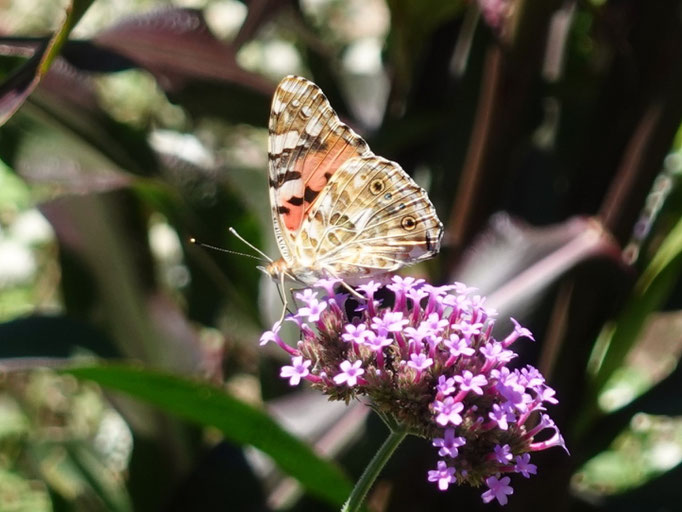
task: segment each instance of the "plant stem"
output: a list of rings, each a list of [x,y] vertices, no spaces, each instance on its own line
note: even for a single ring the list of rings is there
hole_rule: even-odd
[[[357,482],[347,501],[342,507],[341,512],[357,512],[360,508],[367,494],[374,483],[377,477],[389,459],[408,433],[404,430],[396,428],[390,428],[390,434],[370,462]]]

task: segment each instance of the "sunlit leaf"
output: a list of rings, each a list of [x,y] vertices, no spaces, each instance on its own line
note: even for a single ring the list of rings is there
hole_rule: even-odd
[[[645,321],[649,314],[658,309],[671,292],[682,270],[682,219],[674,227],[666,237],[656,254],[639,279],[628,302],[617,319],[604,329],[597,343],[598,351],[594,356],[592,362],[593,387],[600,391],[608,379],[621,364],[629,351],[637,340]]]
[[[0,126],[6,122],[18,109],[35,88],[48,71],[53,61],[57,55],[72,29],[94,0],[72,0],[67,7],[64,19],[52,38],[47,42],[42,50],[38,51],[20,68],[0,86]]]
[[[28,480],[17,474],[2,468],[0,471],[0,502],[4,510],[15,512],[51,512],[53,509],[50,500],[49,494],[45,486],[35,481]]]

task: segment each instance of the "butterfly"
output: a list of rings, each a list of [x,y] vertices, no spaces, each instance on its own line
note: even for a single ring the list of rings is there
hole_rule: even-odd
[[[274,279],[288,278],[308,286],[323,278],[338,278],[348,285],[361,282],[369,277],[394,271],[402,267],[434,256],[440,249],[443,227],[427,195],[398,164],[374,154],[366,142],[340,119],[319,87],[305,78],[287,75],[279,84],[273,97],[269,122],[269,186],[274,232],[282,258],[267,265],[263,270]]]

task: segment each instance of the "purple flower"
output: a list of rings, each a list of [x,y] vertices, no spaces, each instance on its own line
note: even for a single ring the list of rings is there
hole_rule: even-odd
[[[543,385],[538,395],[541,401],[553,404],[557,404],[558,400],[554,396],[557,392],[549,386]]]
[[[341,373],[338,373],[333,379],[336,384],[341,384],[345,383],[349,386],[354,386],[358,383],[358,378],[366,371],[361,368],[362,361],[358,360],[353,363],[346,360],[340,364]]]
[[[446,396],[451,394],[455,392],[454,382],[455,382],[453,377],[448,378],[444,375],[440,375],[438,379],[438,384],[437,382],[436,388],[439,394]]]
[[[529,432],[529,434],[534,435],[545,429],[557,429],[554,422],[547,414],[543,414],[540,416],[540,420]]]
[[[522,474],[525,478],[529,478],[532,473],[533,475],[537,473],[537,466],[530,463],[530,454],[526,453],[515,457],[514,471]]]
[[[381,287],[381,283],[379,283],[374,281],[370,281],[366,283],[358,286],[356,288],[365,293],[366,297],[370,300],[372,300],[374,295]]]
[[[455,402],[454,397],[448,396],[443,401],[435,400],[433,407],[434,411],[438,413],[436,417],[436,422],[443,427],[449,424],[458,425],[462,422],[462,418],[460,414],[462,412],[464,405],[460,402]]]
[[[399,311],[398,312],[386,311],[383,317],[377,317],[373,318],[371,326],[374,329],[379,333],[384,332],[400,332],[409,322],[408,320],[403,318],[403,313]]]
[[[351,343],[363,344],[371,331],[368,330],[366,324],[362,323],[357,325],[352,324],[348,324],[344,327],[346,332],[342,335],[342,339],[347,342]]]
[[[483,391],[481,387],[487,384],[487,380],[485,376],[481,375],[474,375],[470,370],[466,370],[460,375],[456,375],[454,378],[457,383],[462,391],[472,391],[478,395],[482,395]]]
[[[509,373],[508,369],[504,368],[505,371],[491,372],[492,375],[498,380],[496,388],[502,397],[504,398],[520,412],[525,412],[526,406],[531,400],[530,396],[525,392],[526,388],[518,382],[517,373]]]
[[[506,363],[512,360],[516,355],[513,351],[509,350],[505,350],[502,344],[498,342],[488,343],[480,348],[481,353],[490,361]]]
[[[486,484],[490,489],[482,494],[482,498],[485,503],[488,503],[496,498],[500,505],[506,505],[508,501],[507,496],[513,494],[513,490],[511,486],[508,485],[510,481],[509,477],[498,478],[498,476],[492,476],[486,479]]]
[[[458,448],[464,445],[466,442],[463,437],[455,437],[455,433],[454,429],[450,428],[445,430],[444,438],[433,438],[433,446],[441,448],[438,453],[442,458],[446,456],[455,459],[458,455]]]
[[[493,404],[492,409],[488,416],[493,421],[494,421],[501,430],[508,430],[508,421],[514,421],[515,417],[513,413],[509,409],[508,401],[501,405]]]
[[[281,328],[281,322],[278,321],[273,327],[272,330],[265,331],[261,336],[259,342],[260,346],[265,346],[269,341],[277,342],[281,341],[281,340],[278,334]]]
[[[563,448],[568,455],[569,452],[566,446],[565,441],[563,437],[560,433],[557,427],[552,423],[552,429],[554,429],[554,434],[547,440],[530,444],[529,449],[531,451],[538,451],[547,449],[555,446]]]
[[[420,325],[425,325],[425,330],[429,333],[435,335],[442,333],[445,328],[449,326],[449,322],[446,318],[442,318],[436,313],[431,313],[427,320],[423,321]]]
[[[526,328],[522,327],[515,319],[510,317],[510,319],[514,325],[514,331],[507,336],[502,342],[504,347],[508,347],[520,337],[524,337],[528,338],[533,341],[535,341],[533,336],[531,332]]]
[[[446,462],[441,460],[437,462],[437,470],[429,470],[428,475],[428,481],[433,482],[438,482],[438,486],[441,491],[446,491],[450,484],[456,482],[455,473],[455,468],[449,467],[447,466]]]
[[[420,288],[410,288],[407,292],[405,296],[413,301],[413,306],[419,304],[422,299],[428,297],[428,293]]]
[[[411,360],[407,362],[408,366],[420,372],[425,370],[430,367],[433,363],[433,359],[429,358],[423,353],[415,354],[414,353],[409,356]]]
[[[275,343],[288,353],[293,356],[299,355],[295,348],[293,348],[288,345],[281,339],[279,335],[279,331],[281,328],[281,322],[279,321],[273,326],[272,330],[266,331],[261,335],[260,341],[260,345],[263,346],[271,341]]]
[[[315,287],[324,289],[326,293],[329,297],[334,297],[334,290],[335,286],[341,282],[341,279],[335,278],[330,278],[328,279],[320,279],[315,283]]]
[[[506,464],[511,461],[513,457],[510,446],[506,444],[502,446],[495,444],[493,457],[494,456],[495,460],[501,464]]]
[[[412,339],[416,343],[422,343],[424,339],[431,335],[432,333],[427,324],[422,321],[416,329],[412,327],[406,327],[404,330],[405,335]]]
[[[449,285],[441,286],[435,286],[428,284],[424,284],[422,289],[428,293],[430,298],[437,302],[437,298],[441,297],[442,298],[449,292],[451,287]]]
[[[469,287],[464,283],[456,281],[451,285],[456,294],[455,296],[466,296],[472,293],[477,290],[475,287]]]
[[[308,307],[303,307],[298,310],[297,317],[307,317],[308,322],[317,322],[320,318],[321,313],[327,308],[327,302],[320,302],[314,298],[307,302]]]
[[[366,338],[365,345],[374,351],[378,351],[382,349],[387,346],[389,346],[393,343],[393,339],[389,337],[385,334],[380,334],[376,335],[370,330]]]
[[[545,379],[537,369],[529,365],[528,365],[520,371],[521,375],[519,381],[524,383],[528,387],[537,388],[544,385]]]
[[[289,378],[289,384],[292,386],[298,385],[301,379],[309,375],[308,367],[312,364],[310,360],[303,360],[302,356],[292,357],[292,366],[283,366],[281,369],[280,376],[284,378]]]
[[[433,286],[412,278],[394,277],[387,287],[396,296],[384,305],[373,297],[382,285],[371,281],[357,288],[366,298],[353,297],[354,308],[348,302],[349,294],[334,294],[335,280],[322,280],[315,291],[306,290],[295,295],[301,306],[288,320],[295,322],[300,332],[298,341],[287,344],[281,339],[279,322],[261,336],[262,345],[273,341],[292,356],[292,364],[281,368],[281,375],[294,385],[303,380],[335,400],[365,399],[379,412],[410,432],[430,438],[439,458],[437,469],[429,471],[428,478],[444,491],[453,483],[478,485],[484,479],[490,488],[481,496],[486,503],[496,499],[502,505],[513,492],[506,474],[519,473],[526,478],[538,471],[530,461],[530,453],[557,446],[566,449],[565,442],[554,422],[544,412],[549,405],[557,402],[554,390],[548,386],[542,374],[532,366],[512,370],[506,365],[517,356],[510,346],[522,337],[532,338],[531,333],[512,319],[513,331],[499,341],[492,335],[496,313],[485,306],[485,297],[472,294],[473,290],[460,283],[443,286]],[[543,442],[534,438],[541,433]]]
[[[479,323],[473,323],[473,324],[466,322],[462,322],[459,326],[460,333],[463,335],[466,340],[470,340],[473,336],[477,336],[481,333],[481,329],[483,324]]]
[[[390,290],[397,294],[405,294],[412,289],[419,287],[420,285],[424,283],[424,279],[416,279],[410,276],[403,278],[397,275],[392,277],[392,282],[386,286]]]
[[[469,346],[469,342],[465,339],[460,337],[456,334],[453,333],[444,343],[449,350],[451,355],[456,356],[462,355],[466,356],[470,356],[474,354],[475,350]]]
[[[442,299],[442,306],[449,306],[459,310],[465,311],[470,309],[471,303],[470,298],[465,295],[467,294],[463,294],[459,295],[448,295]]]
[[[310,302],[317,302],[318,292],[313,291],[312,289],[309,288],[302,291],[304,292],[299,292],[295,294],[296,299],[310,306]]]

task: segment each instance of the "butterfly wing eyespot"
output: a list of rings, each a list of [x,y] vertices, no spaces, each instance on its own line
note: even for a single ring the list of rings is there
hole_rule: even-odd
[[[305,282],[331,275],[345,280],[385,273],[434,255],[439,251],[442,234],[442,226],[426,193],[395,163],[374,155],[362,138],[341,122],[319,87],[304,78],[289,76],[280,82],[273,98],[269,127],[269,179],[273,226],[282,257],[281,262],[274,269]]]
[[[371,182],[369,189],[370,190],[372,194],[377,195],[381,194],[384,190],[385,188],[385,184],[383,180],[381,179],[376,179]]]
[[[401,227],[407,231],[411,231],[414,230],[417,226],[417,221],[413,216],[409,215],[406,216],[401,219]]]

